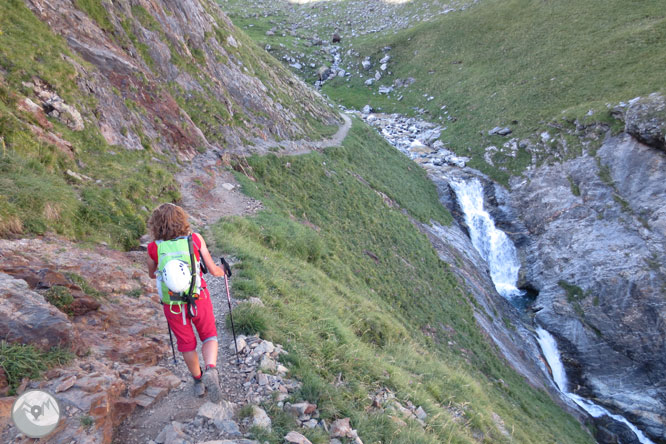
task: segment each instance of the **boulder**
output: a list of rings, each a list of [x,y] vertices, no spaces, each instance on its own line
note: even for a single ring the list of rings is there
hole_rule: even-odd
[[[666,97],[657,93],[653,93],[647,97],[632,101],[626,111],[625,118],[625,131],[641,142],[652,147],[666,151]]]
[[[28,284],[23,280],[17,279],[4,273],[0,273],[0,338],[10,343],[17,342],[25,344],[30,344],[42,350],[47,350],[53,347],[63,347],[78,351],[83,346],[72,324],[66,315],[50,304],[39,294],[30,290]]]

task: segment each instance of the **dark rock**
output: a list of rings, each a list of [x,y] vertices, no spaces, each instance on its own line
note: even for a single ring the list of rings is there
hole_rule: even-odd
[[[334,33],[331,40],[333,44],[334,43],[337,43],[341,42],[341,37],[338,33]]]
[[[607,416],[602,416],[602,417],[594,419],[594,424],[596,428],[594,436],[599,444],[640,444],[640,440],[628,426]]]
[[[666,151],[666,98],[658,93],[654,93],[646,98],[641,98],[631,103],[626,112],[625,119],[625,131],[630,134],[638,140],[652,147]]]

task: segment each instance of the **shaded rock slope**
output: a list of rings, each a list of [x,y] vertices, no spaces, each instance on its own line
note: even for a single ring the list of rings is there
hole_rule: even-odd
[[[495,200],[515,209],[519,224],[524,224],[525,231],[513,236],[523,257],[524,283],[540,291],[535,305],[536,321],[557,337],[572,384],[571,390],[620,411],[660,442],[666,441],[666,341],[666,156],[663,150],[664,98],[653,94],[648,98],[637,100],[626,110],[626,133],[607,138],[595,155],[587,155],[555,165],[538,167],[526,178],[514,179],[510,196]]]

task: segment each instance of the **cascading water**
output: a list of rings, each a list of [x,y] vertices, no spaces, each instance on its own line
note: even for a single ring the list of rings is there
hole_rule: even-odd
[[[557,344],[553,336],[543,328],[537,327],[538,341],[547,362],[551,370],[553,379],[559,390],[565,395],[594,418],[598,418],[604,416],[608,416],[615,420],[624,424],[631,429],[642,444],[655,444],[647,437],[635,426],[622,416],[613,414],[604,408],[596,404],[573,393],[567,392],[567,384],[566,373],[560,359],[560,355],[558,351]]]
[[[482,186],[478,180],[472,180],[468,182],[450,181],[449,183],[457,195],[458,201],[463,211],[473,245],[490,267],[491,278],[499,294],[515,304],[517,299],[525,294],[516,287],[520,266],[515,247],[506,234],[496,228],[494,222],[488,212],[484,210],[483,203],[484,203]]]
[[[517,306],[524,293],[516,287],[520,266],[515,247],[512,242],[505,233],[497,229],[490,215],[483,207],[484,200],[481,183],[474,179],[467,182],[455,180],[448,180],[456,195],[460,206],[462,208],[473,246],[487,263],[490,269],[491,278],[499,294]],[[593,417],[607,416],[629,427],[635,434],[642,444],[655,444],[644,435],[639,429],[622,416],[613,414],[604,408],[567,390],[567,381],[565,369],[561,362],[556,342],[552,335],[538,326],[537,331],[539,344],[551,370],[553,379],[560,392]]]

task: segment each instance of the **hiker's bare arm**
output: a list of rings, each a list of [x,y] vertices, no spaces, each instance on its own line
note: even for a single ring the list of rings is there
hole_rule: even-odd
[[[222,268],[215,264],[207,248],[205,241],[201,235],[197,234],[197,235],[201,242],[201,247],[200,249],[201,257],[208,270],[213,276],[220,277],[224,275],[224,271]]]
[[[157,264],[149,257],[147,261],[149,277],[152,278],[156,278],[156,274],[155,273],[157,269]]]

